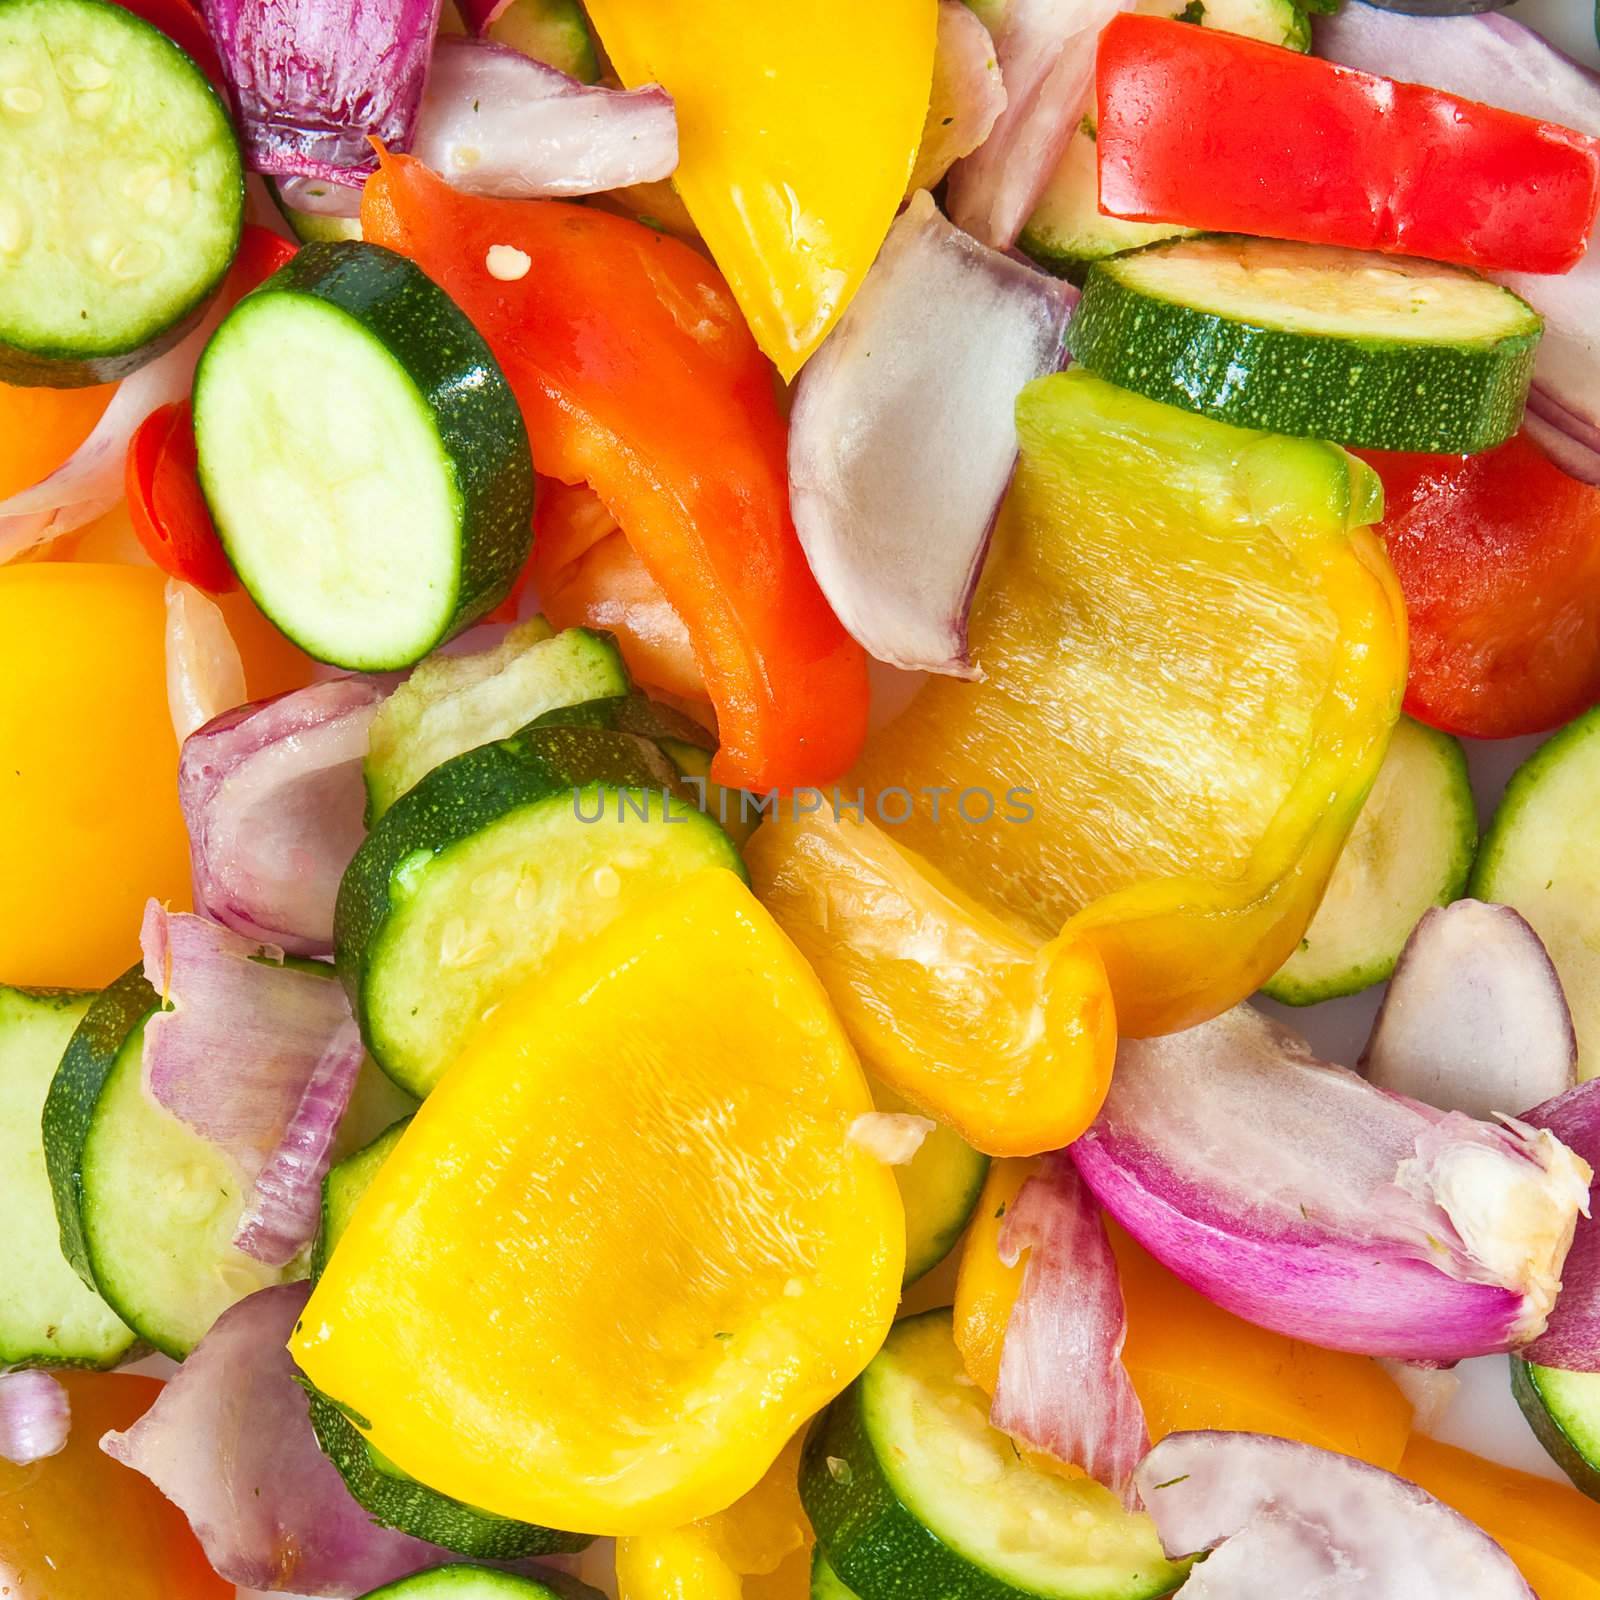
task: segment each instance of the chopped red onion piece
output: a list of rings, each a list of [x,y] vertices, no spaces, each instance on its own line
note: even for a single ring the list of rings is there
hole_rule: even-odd
[[[457,0],[457,8],[465,24],[472,33],[480,36],[486,33],[490,26],[513,4],[515,0]]]
[[[533,198],[583,195],[669,177],[679,161],[676,116],[671,98],[658,84],[627,91],[587,85],[520,52],[484,40],[447,36],[438,39],[412,153],[462,191],[504,198]]]
[[[977,14],[961,0],[939,0],[935,53],[929,107],[907,193],[937,187],[953,163],[979,147],[989,135],[1008,101],[993,40]]]
[[[165,656],[168,703],[174,730],[180,745],[194,731],[244,700],[246,690],[242,661],[221,609],[197,588],[173,578],[165,584]]]
[[[370,137],[402,152],[410,148],[440,13],[440,0],[353,0],[332,7],[315,0],[203,0],[204,13],[232,89],[243,148],[252,171],[278,175],[300,175],[355,186],[377,166]]]
[[[52,540],[96,520],[123,498],[125,463],[129,443],[141,423],[157,408],[183,398],[190,392],[195,364],[223,311],[220,303],[178,345],[123,379],[94,428],[68,460],[40,482],[0,501],[0,565],[38,544]]]
[[[1562,1272],[1562,1288],[1544,1334],[1518,1353],[1534,1363],[1575,1371],[1600,1372],[1600,1221],[1592,1213],[1578,1222],[1575,1238]],[[1591,1080],[1524,1114],[1527,1124],[1547,1131],[1600,1171],[1600,1080]]]
[[[951,171],[948,205],[953,220],[984,243],[998,249],[1011,248],[1089,107],[1099,34],[1133,0],[1009,0],[994,40],[1008,102],[985,142]]]
[[[196,907],[244,937],[273,942],[293,954],[324,955],[332,952],[333,916],[339,881],[364,836],[365,791],[362,775],[369,725],[386,690],[369,680],[344,676],[276,698],[243,706],[214,720],[184,741],[179,766],[179,797],[189,832]]]
[[[348,220],[359,219],[361,190],[319,179],[292,176],[278,183],[278,194],[283,204],[293,211],[312,215],[336,217]]]
[[[1432,1434],[1453,1404],[1461,1387],[1460,1373],[1453,1367],[1441,1367],[1380,1358],[1380,1364],[1399,1388],[1412,1408],[1414,1431]]]
[[[942,218],[928,193],[920,191],[893,226],[861,289],[798,381],[789,434],[790,499],[796,526],[812,571],[844,626],[874,657],[899,667],[972,677],[966,638],[967,616],[995,514],[1017,457],[1014,398],[1026,381],[1058,368],[1074,290],[985,247]]]
[[[1574,1027],[1560,980],[1542,942],[1529,924],[1512,908],[1466,899],[1424,913],[1401,953],[1360,1062],[1370,1083],[1435,1107],[1484,1118],[1516,1113],[1555,1097],[1574,1084],[1578,1050]]]
[[[1325,1600],[1534,1600],[1533,1591],[1504,1550],[1479,1528],[1413,1484],[1361,1461],[1294,1441],[1259,1434],[1197,1431],[1170,1434],[1151,1450],[1137,1471],[1136,1484],[1169,1557],[1215,1552],[1194,1568],[1178,1595],[1194,1600],[1277,1600],[1287,1594]]]
[[[317,1444],[286,1342],[310,1294],[304,1282],[261,1289],[224,1312],[168,1383],[149,1411],[128,1429],[106,1433],[100,1445],[111,1457],[140,1472],[184,1512],[214,1569],[224,1578],[241,1586],[349,1598],[451,1558],[430,1544],[378,1525],[350,1496],[338,1472]]]
[[[1334,15],[1316,17],[1313,32],[1318,53],[1341,64],[1438,88],[1470,99],[1600,136],[1600,78],[1575,62],[1531,28],[1500,13],[1446,18],[1413,17],[1361,4],[1347,4]],[[1591,235],[1591,248],[1571,272],[1558,275],[1506,274],[1499,280],[1530,302],[1544,319],[1526,427],[1562,469],[1589,482],[1600,483],[1600,251]]]
[[[330,1162],[333,1138],[350,1098],[363,1056],[362,1042],[343,987],[332,973],[285,965],[281,949],[252,942],[197,915],[168,913],[153,899],[147,906],[141,937],[145,976],[169,1007],[152,1017],[146,1028],[143,1062],[145,1090],[157,1103],[228,1155],[253,1187],[233,1243],[239,1250],[270,1265],[284,1265],[310,1240],[318,1226],[320,1184]]]
[[[0,1373],[0,1459],[22,1466],[58,1454],[66,1444],[70,1429],[70,1404],[65,1389],[48,1373],[37,1369]]]
[[[1552,1135],[1509,1120],[1498,1126],[1430,1108],[1375,1088],[1354,1072],[1317,1060],[1300,1038],[1243,1005],[1202,1026],[1162,1038],[1122,1041],[1108,1099],[1099,1119],[1072,1148],[1079,1169],[1105,1208],[1158,1259],[1215,1303],[1262,1326],[1326,1348],[1441,1363],[1514,1348],[1543,1332],[1579,1214],[1587,1207],[1591,1169]]]
[[[1126,1317],[1116,1265],[1098,1206],[1064,1151],[1046,1157],[1039,1172],[1024,1184],[1000,1228],[998,1247],[1002,1262],[1011,1267],[1027,1252],[1022,1285],[1008,1321],[991,1414],[991,1424],[1024,1443],[1080,1467],[1119,1495],[1130,1510],[1138,1509],[1132,1474],[1150,1445],[1142,1406],[1120,1359],[1126,1332]]]

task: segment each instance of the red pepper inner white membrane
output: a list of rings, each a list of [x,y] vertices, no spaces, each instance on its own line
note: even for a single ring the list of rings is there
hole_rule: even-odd
[[[1487,1356],[1460,1362],[1452,1371],[1460,1382],[1451,1401],[1421,1429],[1435,1438],[1522,1471],[1559,1483],[1569,1482],[1532,1433],[1510,1390],[1504,1356]],[[1378,985],[1353,995],[1304,1008],[1287,1006],[1258,995],[1252,1004],[1305,1037],[1315,1053],[1326,1060],[1355,1063],[1369,1037],[1387,986]],[[1487,825],[1513,772],[1545,741],[1545,734],[1501,741],[1463,740],[1481,827]],[[1592,40],[1583,59],[1592,61],[1596,55]],[[1530,4],[1523,20],[1534,20],[1535,6]]]

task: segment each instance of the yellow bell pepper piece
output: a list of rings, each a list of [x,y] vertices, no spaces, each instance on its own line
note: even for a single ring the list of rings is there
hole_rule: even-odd
[[[711,869],[622,920],[550,976],[505,1002],[432,1093],[364,1196],[311,1298],[290,1348],[311,1382],[369,1423],[374,1448],[434,1489],[496,1513],[550,1526],[621,1536],[670,1529],[725,1508],[755,1485],[799,1425],[853,1379],[881,1345],[894,1314],[904,1261],[904,1217],[892,1173],[847,1139],[853,1121],[873,1106],[856,1059],[813,973],[736,876]]]
[[[725,1511],[682,1528],[618,1541],[616,1564],[620,1600],[809,1600],[812,1534],[797,1492],[803,1431],[795,1435],[757,1486]]]
[[[1127,1335],[1122,1359],[1142,1404],[1153,1442],[1176,1430],[1213,1429],[1263,1432],[1355,1456],[1390,1471],[1397,1469],[1412,1424],[1412,1410],[1399,1389],[1375,1362],[1363,1357],[1324,1350],[1253,1326],[1212,1304],[1167,1271],[1111,1223],[1110,1228],[1127,1314]],[[1027,1260],[1009,1268],[1001,1263],[996,1245],[1003,1217],[1037,1164],[1028,1160],[995,1163],[975,1214],[962,1258],[954,1311],[955,1334],[968,1375],[991,1395],[998,1374],[1002,1343]]]
[[[789,380],[826,335],[861,283],[899,207],[914,161],[930,99],[938,0],[609,0],[591,0],[588,9],[614,66],[629,87],[658,81],[674,96],[681,158],[673,179],[760,345]]]
[[[1500,1465],[1417,1434],[1409,1441],[1397,1471],[1484,1529],[1505,1549],[1542,1600],[1600,1600],[1600,1505],[1568,1486]]]
[[[163,575],[149,568],[39,562],[0,569],[0,868],[0,983],[99,987],[134,960],[142,906],[151,895],[187,910],[190,894],[188,844],[176,793],[177,746],[169,715],[165,680]]]
[[[979,681],[936,678],[868,746],[861,772],[882,816],[909,815],[895,839],[925,855],[969,895],[1042,938],[1064,930],[1093,942],[1106,962],[1121,1032],[1138,1037],[1194,1025],[1226,1010],[1277,970],[1302,935],[1383,754],[1400,706],[1407,660],[1403,603],[1387,560],[1367,527],[1381,512],[1381,487],[1371,469],[1334,445],[1243,430],[1139,397],[1075,370],[1030,383],[1016,406],[1022,452],[970,623]]]
[[[1098,1112],[1109,1084],[1116,1043],[1114,1014],[1103,965],[1093,948],[1081,940],[1059,938],[1047,944],[1015,932],[872,824],[827,810],[763,823],[745,849],[753,889],[818,972],[868,1070],[988,1155],[1031,1155],[1062,1147],[1082,1133]]]

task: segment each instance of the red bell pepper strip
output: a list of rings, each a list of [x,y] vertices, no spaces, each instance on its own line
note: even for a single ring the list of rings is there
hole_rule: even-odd
[[[197,478],[192,413],[187,399],[157,408],[140,425],[130,441],[125,465],[125,483],[130,520],[142,547],[161,571],[215,595],[237,588],[237,580],[222,547]]]
[[[199,484],[191,407],[187,399],[157,408],[140,425],[129,442],[124,478],[130,521],[143,548],[160,570],[215,595],[230,592],[239,586],[216,531]],[[283,266],[294,254],[298,246],[256,225],[246,225],[219,299],[229,308]]]
[[[1412,652],[1404,707],[1413,717],[1453,733],[1489,739],[1541,732],[1559,726],[1600,700],[1600,491],[1565,474],[1523,433],[1493,450],[1465,457],[1358,451],[1383,478],[1386,513],[1378,528],[1404,594]]]
[[[868,691],[865,656],[834,617],[807,567],[788,509],[785,424],[778,410],[773,379],[724,280],[698,251],[629,219],[565,203],[486,199],[457,192],[415,160],[386,154],[362,193],[363,236],[412,257],[460,305],[486,338],[520,399],[539,471],[569,484],[587,481],[604,501],[690,635],[717,716],[721,743],[711,774],[720,783],[762,790],[829,783],[852,765],[865,737]]]
[[[1097,149],[1100,209],[1111,216],[1426,257],[1489,271],[1566,272],[1581,259],[1600,201],[1600,142],[1580,133],[1423,87],[1362,73],[1277,46],[1164,18],[1123,14],[1105,28],[1099,45]]]

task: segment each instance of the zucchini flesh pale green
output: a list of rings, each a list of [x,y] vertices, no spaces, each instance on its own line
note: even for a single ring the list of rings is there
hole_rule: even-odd
[[[41,1112],[49,1086],[65,1047],[95,998],[90,994],[23,990],[0,986],[0,1214],[6,1219],[0,1249],[0,1368],[31,1365],[111,1367],[128,1354],[136,1338],[98,1294],[83,1282],[64,1256],[41,1139]]]
[[[433,770],[386,812],[355,856],[341,884],[335,920],[336,958],[372,1055],[399,1085],[422,1097],[428,1093],[468,1035],[514,985],[526,982],[578,942],[624,914],[634,902],[707,865],[744,871],[728,835],[676,792],[676,771],[654,745],[632,735],[586,727],[548,727],[467,752]]]
[[[1521,1410],[1545,1450],[1579,1490],[1593,1498],[1600,1499],[1600,1374],[1566,1371],[1534,1364],[1513,1356],[1511,1362],[1512,1390]]]
[[[255,1290],[297,1276],[295,1268],[272,1268],[237,1251],[232,1242],[249,1195],[237,1171],[220,1149],[185,1127],[145,1094],[142,1082],[143,1028],[160,1001],[137,967],[106,989],[88,1010],[65,1049],[41,1114],[44,1145],[64,1253],[86,1283],[91,1283],[122,1320],[156,1349],[181,1361],[223,1311]]]
[[[371,1592],[360,1600],[604,1600],[600,1593],[582,1582],[554,1571],[537,1579],[468,1564],[451,1564],[418,1573]]]
[[[1151,1519],[1126,1512],[1112,1493],[1090,1479],[1060,1477],[1028,1465],[1007,1437],[988,1424],[988,1399],[966,1377],[953,1338],[948,1309],[900,1321],[866,1372],[823,1414],[807,1441],[801,1472],[801,1495],[825,1559],[836,1578],[863,1600],[924,1600],[932,1594],[959,1600],[1149,1600],[1179,1587],[1185,1568],[1165,1559]]]
[[[240,237],[244,201],[241,157],[227,111],[195,63],[159,31],[120,6],[89,0],[6,0],[0,12],[0,328],[0,382],[71,387],[118,379],[171,346],[186,332],[226,273]]]
[[[553,636],[541,618],[517,626],[495,648],[471,655],[438,657],[422,663],[380,708],[372,723],[365,767],[369,827],[425,774],[456,755],[516,732],[549,710],[598,697],[625,694],[630,683],[618,649],[609,635],[575,627]]]
[[[1136,222],[1101,214],[1098,203],[1098,172],[1092,104],[1018,238],[1018,248],[1052,273],[1078,281],[1093,261],[1163,240],[1187,235],[1193,230],[1164,224]],[[1310,49],[1309,19],[1292,0],[1175,0],[1139,0],[1131,9],[1150,15],[1169,16],[1301,51]]]
[[[1172,240],[1094,264],[1068,335],[1072,355],[1087,371],[1150,398],[1242,426],[1375,449],[1451,453],[1483,451],[1507,438],[1520,422],[1542,324],[1536,312],[1509,291],[1459,267],[1333,247],[1221,235]]]
[[[208,345],[197,370],[193,400],[200,479],[223,545],[245,588],[281,630],[318,660],[356,670],[406,668],[500,602],[527,560],[534,484],[526,428],[509,385],[481,337],[460,310],[412,262],[377,245],[348,242],[305,245],[289,264],[230,313]]]
[[[1526,919],[1543,942],[1557,970],[1571,1010],[1579,1048],[1577,1071],[1580,1081],[1600,1075],[1600,953],[1595,940],[1595,907],[1600,901],[1600,832],[1596,826],[1596,797],[1600,795],[1600,711],[1586,713],[1543,744],[1513,776],[1480,848],[1468,892],[1475,898],[1512,907]]]
[[[1465,757],[1456,739],[1403,716],[1395,729],[1384,762],[1345,845],[1318,910],[1297,950],[1264,987],[1265,994],[1285,1004],[1303,1006],[1353,993],[1387,979],[1419,918],[1431,907],[1450,903],[1463,894],[1477,843],[1476,813]]]
[[[587,85],[599,81],[601,66],[580,0],[511,0],[485,31],[489,39],[552,66]]]

